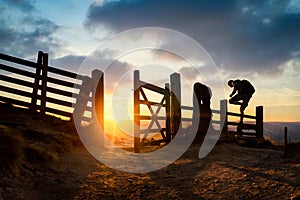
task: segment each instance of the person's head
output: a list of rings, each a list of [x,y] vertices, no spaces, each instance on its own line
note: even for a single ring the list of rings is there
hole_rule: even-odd
[[[229,80],[228,83],[229,88],[230,87],[234,87],[234,81],[233,80]]]

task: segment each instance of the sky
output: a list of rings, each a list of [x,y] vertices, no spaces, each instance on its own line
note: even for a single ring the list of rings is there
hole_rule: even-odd
[[[67,0],[63,1],[53,0],[0,0],[0,52],[30,60],[36,60],[38,50],[49,53],[50,65],[72,71],[86,73],[91,73],[86,69],[82,70],[81,65],[92,54],[97,55],[97,60],[92,63],[96,66],[101,66],[113,59],[116,60],[107,71],[110,75],[106,79],[108,101],[112,99],[114,92],[112,83],[121,79],[128,84],[130,80],[126,73],[143,65],[157,70],[162,66],[172,66],[170,72],[181,72],[187,83],[199,82],[212,83],[212,79],[217,79],[223,83],[222,87],[212,91],[214,100],[218,102],[218,94],[223,92],[226,99],[231,92],[226,83],[230,79],[247,79],[255,86],[256,92],[251,100],[246,112],[253,113],[256,105],[263,105],[265,121],[300,121],[300,0],[207,0],[192,1],[170,0]],[[158,27],[173,30],[188,36],[201,45],[217,67],[218,76],[203,77],[195,76],[194,69],[200,70],[203,63],[208,64],[202,54],[197,56],[196,66],[192,66],[185,60],[169,52],[145,49],[131,52],[121,56],[116,57],[122,49],[145,40],[142,35],[131,35],[123,40],[120,44],[116,42],[105,48],[100,47],[101,51],[96,51],[103,42],[113,38],[124,31],[144,27]],[[178,48],[188,49],[188,46],[166,36],[164,40],[160,37],[152,40],[163,49]],[[154,81],[158,82],[164,82],[169,77],[164,75]],[[150,72],[145,72],[144,77],[150,80],[153,76],[149,78]],[[183,84],[183,91],[189,91],[188,87]],[[230,110],[237,110],[236,106],[229,106]],[[124,85],[125,86],[132,90],[132,84]],[[188,54],[193,57],[193,50]]]

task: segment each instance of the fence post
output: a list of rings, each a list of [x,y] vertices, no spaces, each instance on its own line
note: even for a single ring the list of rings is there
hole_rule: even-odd
[[[73,118],[75,120],[80,123],[84,115],[84,113],[86,109],[90,93],[91,89],[91,78],[87,76],[86,75],[82,81],[82,82],[78,96],[76,100],[76,103],[74,107]]]
[[[180,74],[178,73],[174,73],[170,75],[171,89],[171,125],[172,129],[171,133],[174,138],[176,134],[179,130],[181,126],[181,87]]]
[[[40,112],[43,114],[45,114],[46,110],[47,88],[47,81],[48,65],[48,54],[44,53],[43,54],[42,71],[42,79],[41,96],[41,107]]]
[[[135,153],[139,153],[140,151],[140,75],[138,70],[134,70],[134,151]]]
[[[165,100],[166,104],[165,102],[166,108],[166,134],[167,142],[170,142],[171,140],[171,126],[170,109],[170,89],[169,91],[170,86],[169,83],[166,83],[165,86]]]
[[[256,137],[261,139],[262,137],[263,139],[263,106],[257,106],[256,109],[256,129],[257,129],[256,131],[257,135]]]
[[[223,128],[221,127],[220,128],[220,130],[224,131],[222,132],[227,132],[228,130],[228,122],[227,124],[228,120],[227,112],[228,110],[227,105],[227,101],[225,98],[224,100],[220,100],[220,127],[221,125],[221,122],[224,122]]]
[[[37,65],[35,76],[33,88],[32,92],[32,96],[31,101],[30,110],[35,111],[36,111],[37,100],[38,94],[37,96],[39,85],[40,77],[42,65],[43,59],[43,53],[44,52],[40,51],[38,52]]]
[[[94,109],[95,113],[92,112],[92,116],[93,114],[97,115],[95,116],[103,132],[104,130],[104,75],[102,71],[96,69],[92,71],[92,87],[94,102],[95,102]]]
[[[287,154],[287,147],[288,143],[287,138],[287,127],[284,127],[284,156],[288,155]]]

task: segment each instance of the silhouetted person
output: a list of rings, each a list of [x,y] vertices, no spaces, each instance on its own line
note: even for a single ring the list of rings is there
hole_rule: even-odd
[[[198,120],[198,124],[194,124],[193,126],[198,126],[197,130],[197,134],[194,140],[194,143],[202,143],[207,133],[208,129],[210,125],[212,114],[211,107],[210,109],[211,92],[210,88],[198,82],[197,81],[194,85],[194,94],[196,98],[194,98],[195,103],[194,104],[194,108],[198,103],[199,109],[199,111],[194,110],[193,116],[194,120],[193,123],[197,122]]]
[[[248,105],[249,102],[255,90],[252,84],[247,80],[240,80],[236,79],[238,80],[229,80],[228,83],[229,87],[233,87],[233,90],[231,94],[230,93],[230,97],[232,97],[229,101],[230,104],[242,105],[240,107],[241,118],[240,121],[241,125],[243,122],[244,111]],[[238,93],[235,95],[236,91]]]

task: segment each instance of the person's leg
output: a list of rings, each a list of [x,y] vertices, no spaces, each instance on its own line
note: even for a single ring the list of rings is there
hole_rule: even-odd
[[[244,94],[240,96],[240,97],[242,101],[240,110],[244,112],[244,111],[248,105],[249,101],[250,101],[251,95]]]
[[[238,105],[242,105],[243,104],[239,101],[241,100],[243,99],[241,99],[239,94],[237,94],[234,96],[230,99],[229,98],[229,103],[232,104]]]
[[[251,95],[243,94],[244,95],[240,95],[240,97],[242,100],[242,101],[240,109],[241,116],[240,121],[241,125],[243,123],[244,113],[245,110],[248,105],[249,101],[250,101]]]

